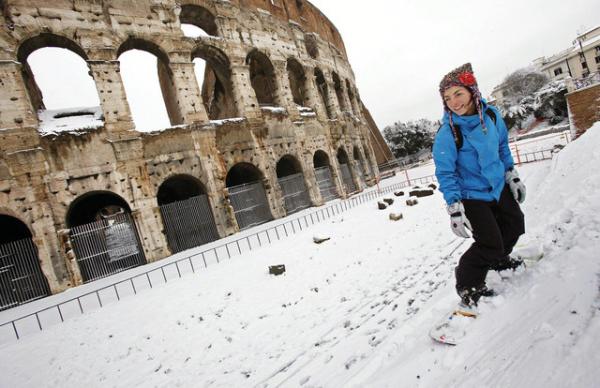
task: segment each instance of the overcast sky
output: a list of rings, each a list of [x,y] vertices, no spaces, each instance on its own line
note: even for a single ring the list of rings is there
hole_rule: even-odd
[[[426,118],[436,120],[441,117],[442,107],[437,88],[440,80],[445,73],[468,61],[472,63],[483,95],[488,96],[493,88],[510,72],[528,65],[539,56],[549,56],[569,47],[578,32],[600,25],[600,0],[527,0],[523,1],[427,0],[311,0],[336,26],[342,35],[361,97],[371,112],[380,129],[395,122]],[[44,95],[44,100],[48,109],[98,105],[98,97],[92,80],[87,74],[86,63],[74,54],[64,55],[64,50],[47,48],[33,53],[28,60]],[[138,131],[169,127],[168,119],[158,84],[155,56],[140,52],[127,52],[119,58],[128,99]],[[198,68],[198,79],[202,78],[202,68]],[[88,82],[87,92],[80,86]],[[80,70],[74,71],[78,61]]]
[[[600,25],[600,0],[510,0],[506,1],[444,0],[380,0],[360,1],[338,0],[309,0],[333,22],[342,35],[362,100],[369,109],[381,130],[396,121],[406,121],[420,118],[441,119],[442,109],[437,86],[444,74],[466,62],[472,62],[483,96],[489,96],[493,87],[512,71],[530,64],[536,57],[549,56],[569,47],[579,31]]]

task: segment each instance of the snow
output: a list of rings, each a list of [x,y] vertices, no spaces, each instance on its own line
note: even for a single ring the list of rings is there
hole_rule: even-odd
[[[270,112],[273,114],[284,114],[286,113],[286,109],[282,107],[278,106],[266,106],[267,105],[259,107],[261,110]]]
[[[246,119],[242,117],[237,117],[239,118],[233,118],[217,120],[210,120],[211,124],[218,126],[221,126],[228,123],[239,123],[245,121]]]
[[[55,135],[62,133],[69,133],[77,135],[103,127],[104,121],[101,107],[96,106],[94,107],[81,107],[64,109],[46,110],[42,110],[38,111],[38,115],[40,122],[39,131],[42,136]]]
[[[408,207],[401,196],[387,210],[377,210],[377,198],[294,236],[205,269],[175,282],[139,294],[0,347],[0,387],[152,386],[365,387],[593,387],[600,381],[600,262],[597,254],[600,242],[600,122],[548,161],[520,166],[519,171],[529,191],[524,208],[528,233],[520,240],[520,249],[542,245],[545,256],[538,264],[502,278],[494,272],[488,276],[488,284],[501,295],[483,301],[479,308],[480,316],[469,325],[465,340],[455,348],[435,343],[426,334],[434,323],[457,303],[452,272],[457,259],[470,243],[451,234],[441,194],[420,198],[418,206]],[[268,265],[285,264],[286,274],[279,276],[268,275]],[[402,213],[405,219],[395,222],[388,220],[389,212]],[[430,163],[419,170],[424,176],[434,173]],[[314,238],[331,238],[315,245]],[[404,177],[400,173],[387,184]]]

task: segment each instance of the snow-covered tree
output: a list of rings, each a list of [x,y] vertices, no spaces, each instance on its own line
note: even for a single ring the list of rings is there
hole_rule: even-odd
[[[427,119],[421,119],[416,121],[410,121],[406,123],[401,122],[397,122],[390,126],[385,127],[383,133],[386,141],[397,158],[403,157],[415,154],[424,149],[431,147],[436,132],[439,127],[439,122],[433,122]]]

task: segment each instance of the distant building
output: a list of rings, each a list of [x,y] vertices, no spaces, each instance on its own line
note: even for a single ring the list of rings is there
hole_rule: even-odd
[[[569,77],[577,79],[580,78],[585,78],[600,70],[600,26],[596,27],[578,35],[572,43],[572,46],[548,58],[544,57],[536,59],[533,63],[539,70],[547,75],[551,80],[560,80]]]
[[[539,71],[547,75],[550,80],[557,81],[566,79],[570,77],[575,80],[580,80],[591,76],[596,79],[600,79],[600,25],[596,27],[578,35],[571,46],[549,57],[541,57],[534,60],[532,65]],[[506,86],[503,84],[498,84],[493,90],[489,99],[491,103],[500,106],[506,96]]]

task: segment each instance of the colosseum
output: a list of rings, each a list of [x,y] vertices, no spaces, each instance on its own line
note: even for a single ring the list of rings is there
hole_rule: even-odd
[[[0,19],[0,216],[0,310],[36,299],[236,233],[241,230],[333,199],[346,197],[376,182],[377,166],[389,153],[366,107],[362,104],[341,36],[333,24],[313,5],[304,0],[0,0],[3,15]],[[45,110],[43,96],[27,58],[37,50],[48,47],[67,49],[85,61],[99,97],[101,126],[57,133],[42,133],[40,127]],[[156,56],[160,88],[171,126],[151,133],[135,127],[120,71],[119,56],[128,50],[141,50]],[[194,70],[194,58],[201,58],[206,64],[204,81],[199,85]],[[183,35],[181,25],[199,26],[207,35],[194,38]],[[65,111],[52,117],[58,120],[93,112]]]

